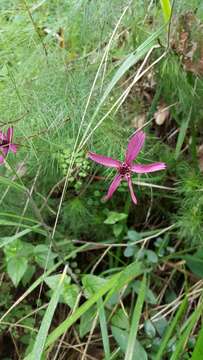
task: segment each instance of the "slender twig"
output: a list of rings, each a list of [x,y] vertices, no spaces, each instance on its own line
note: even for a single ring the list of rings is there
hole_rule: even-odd
[[[27,210],[30,200],[30,199],[32,196],[36,182],[40,172],[40,167],[39,167],[36,173],[32,186],[30,190],[28,190],[29,192],[29,196],[28,196],[22,213],[21,216],[18,226],[16,230],[16,235],[19,231],[19,229],[21,225],[22,221],[23,218]]]
[[[0,122],[0,126],[7,126],[7,125],[16,123],[20,121],[27,115],[28,115],[29,111],[28,109],[26,112],[22,114],[19,118],[12,120],[11,120]]]
[[[27,0],[22,0],[26,9],[33,26],[38,36],[40,41],[45,54],[46,60],[48,65],[47,55],[48,56],[47,50],[42,38],[39,30],[33,18],[32,14],[26,1]]]
[[[150,236],[149,236],[137,241],[125,243],[101,243],[89,242],[81,240],[72,240],[73,242],[78,243],[93,245],[95,245],[95,248],[100,248],[112,246],[110,247],[128,247],[137,245],[138,243],[142,243],[158,237],[162,234],[176,227],[176,224],[173,224],[168,227],[165,228]]]

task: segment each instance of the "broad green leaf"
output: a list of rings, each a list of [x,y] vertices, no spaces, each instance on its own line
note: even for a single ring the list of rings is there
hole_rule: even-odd
[[[79,294],[79,288],[76,284],[72,284],[70,285],[64,285],[63,294],[62,293],[64,303],[65,303],[72,309],[74,308]]]
[[[182,259],[186,260],[186,263],[190,270],[196,275],[202,278],[203,278],[203,249],[199,250],[195,253],[192,255],[188,255],[182,256]]]
[[[28,259],[29,258],[32,256],[34,247],[33,245],[27,242],[21,241],[20,239],[16,239],[16,240],[9,244],[5,246],[3,250],[6,256],[6,259],[9,260],[12,258],[18,257],[20,258],[24,257]]]
[[[135,354],[134,357],[131,359],[136,360],[148,360],[148,356],[147,353],[144,348],[138,340],[137,339],[135,340],[134,351]]]
[[[111,327],[113,337],[114,337],[120,348],[125,355],[126,352],[127,345],[128,339],[128,332],[124,330],[118,328],[114,326]],[[138,340],[135,340],[134,348],[133,351],[133,355],[132,360],[148,360],[148,357],[146,352],[143,347]]]
[[[62,288],[61,291],[61,295],[59,301],[59,302],[67,304],[70,308],[74,308],[79,292],[79,289],[77,285],[75,284],[70,284],[71,280],[71,279],[69,276],[65,275]],[[45,279],[46,284],[47,284],[53,292],[57,286],[57,285],[60,280],[61,276],[59,273],[58,275],[54,275],[50,276]]]
[[[135,242],[136,241],[141,240],[142,236],[141,234],[134,230],[129,230],[127,233],[127,238],[131,241]]]
[[[113,228],[113,232],[116,238],[117,237],[122,233],[123,228],[123,224],[117,223],[115,224],[114,224]]]
[[[65,261],[71,258],[77,254],[77,253],[81,252],[85,249],[88,248],[89,245],[85,244],[70,252],[64,259],[57,262],[52,268],[48,270],[39,277],[26,291],[20,298],[16,300],[14,304],[8,309],[0,319],[0,323],[22,300],[23,299],[25,298],[43,282],[45,278],[62,265],[63,265],[64,261],[65,259]]]
[[[15,240],[20,238],[29,233],[32,232],[32,229],[27,229],[23,230],[12,236],[0,238],[0,248],[4,246],[9,244]]]
[[[32,278],[36,270],[36,267],[33,265],[28,265],[28,267],[24,275],[23,274],[22,282],[23,286],[25,286],[30,283],[30,281]]]
[[[112,334],[122,351],[124,353],[126,352],[128,337],[128,333],[127,331],[114,326],[111,327]]]
[[[47,269],[51,268],[54,264],[54,260],[57,256],[57,255],[53,253],[47,245],[40,244],[42,245],[37,245],[34,250],[34,255],[36,263],[42,268],[45,269],[45,268]]]
[[[82,338],[90,331],[94,320],[97,312],[97,309],[95,305],[92,306],[92,307],[85,312],[84,313],[81,317],[80,320],[79,330],[79,334],[80,338]]]
[[[107,280],[98,276],[93,275],[89,274],[91,275],[85,275],[82,279],[82,283],[85,290],[85,294],[87,297],[88,298],[90,297],[98,291],[102,286],[106,284]]]
[[[134,246],[127,246],[124,251],[124,256],[128,258],[129,257],[135,256],[133,255],[137,252],[135,251],[138,251],[138,248]],[[129,243],[130,242],[126,243],[129,244]]]
[[[7,270],[8,274],[12,281],[15,287],[17,287],[20,281],[25,273],[27,269],[28,264],[28,260],[24,257],[12,257],[14,258],[10,258],[7,263]]]
[[[155,305],[157,302],[157,300],[154,294],[151,289],[147,288],[146,287],[145,297],[145,301],[151,304]],[[132,286],[134,291],[138,294],[139,294],[140,289],[141,285],[141,281],[139,280],[137,280],[133,282]]]
[[[156,334],[156,330],[151,320],[149,319],[147,319],[144,323],[144,328],[146,335],[150,338],[154,338]]]
[[[107,218],[104,222],[105,224],[109,224],[111,225],[116,224],[116,223],[121,221],[127,218],[128,215],[124,213],[120,213],[112,211],[110,212],[109,213]]]
[[[156,329],[157,332],[162,339],[162,337],[163,335],[167,328],[168,328],[169,324],[165,317],[160,317],[158,320],[154,321],[154,325]]]
[[[56,290],[55,289],[57,286],[61,278],[61,274],[56,274],[58,275],[53,275],[46,278],[45,277],[45,282],[52,290]],[[69,276],[65,275],[63,281],[63,285],[69,285],[71,281],[71,278]]]
[[[158,261],[158,257],[156,253],[154,251],[146,249],[145,252],[146,250],[146,255],[149,262],[153,264],[156,264]]]
[[[129,330],[129,320],[126,314],[122,308],[119,308],[115,313],[111,320],[112,327],[113,326],[126,330]]]

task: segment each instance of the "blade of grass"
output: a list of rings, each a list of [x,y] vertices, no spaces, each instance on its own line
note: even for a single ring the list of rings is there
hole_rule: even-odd
[[[186,134],[191,118],[192,114],[193,107],[191,104],[188,116],[189,117],[185,120],[187,121],[182,121],[178,138],[175,151],[175,160],[177,160],[180,154],[181,150]],[[196,78],[192,93],[193,96],[195,96],[196,89],[197,85],[197,80]]]
[[[26,194],[26,188],[18,183],[12,180],[2,176],[0,176],[0,183],[4,185],[9,186],[14,189],[18,190],[22,192],[25,192]]]
[[[188,301],[187,297],[185,297],[182,302],[182,303],[172,321],[166,331],[161,342],[159,350],[157,354],[156,355],[154,360],[161,360],[163,357],[163,355],[169,341],[169,340],[173,334],[173,332],[176,328],[179,322],[186,310],[187,309]]]
[[[129,86],[125,90],[113,104],[111,107],[100,120],[94,126],[91,131],[90,128],[90,122],[88,126],[89,133],[85,132],[85,133],[78,147],[78,150],[82,149],[91,137],[95,131],[99,128],[104,121],[110,114],[114,109],[114,114],[116,113],[121,106],[135,84],[137,82],[152,68],[157,64],[166,56],[167,52],[167,50],[166,50],[154,61],[142,71],[140,73],[138,69],[138,71],[131,82]],[[160,45],[153,45],[147,54],[140,67],[142,67],[146,59],[152,51],[160,47]]]
[[[45,236],[48,234],[44,231],[45,230],[39,229],[36,227],[30,226],[26,224],[20,224],[20,227],[24,228],[29,229],[34,232],[39,233]],[[2,221],[0,218],[0,225],[5,226],[11,226],[15,227],[19,225],[19,223],[7,220],[2,219]],[[41,224],[38,225],[41,226]]]
[[[188,117],[185,121],[182,121],[180,129],[176,146],[175,153],[175,160],[177,160],[180,154],[181,150],[186,134],[190,121],[191,117],[192,110],[191,108]]]
[[[109,360],[110,358],[110,347],[108,333],[106,318],[104,306],[102,299],[101,297],[98,301],[98,309],[100,325],[102,338],[104,350],[105,356],[105,360]]]
[[[165,26],[165,25],[161,27],[156,31],[146,40],[133,52],[128,55],[124,61],[120,66],[114,75],[112,79],[106,89],[93,115],[84,133],[79,145],[78,144],[78,149],[80,149],[83,145],[85,139],[91,128],[92,124],[100,109],[109,95],[112,90],[120,79],[124,76],[125,73],[141,59],[145,56],[154,45],[154,41],[160,36]]]
[[[52,296],[41,323],[41,325],[36,338],[32,352],[32,353],[27,356],[26,356],[25,360],[41,360],[43,353],[46,340],[48,333],[54,314],[55,311],[58,304],[62,288],[63,282],[64,281],[67,269],[66,265],[62,274],[58,284],[55,289]]]
[[[104,303],[108,302],[113,295],[115,293],[119,291],[122,287],[126,285],[126,282],[131,281],[128,279],[133,279],[136,275],[138,272],[138,268],[140,268],[140,273],[144,272],[141,270],[144,270],[140,266],[138,262],[134,262],[130,264],[124,269],[124,270],[119,273],[119,280],[106,296]]]
[[[170,0],[160,0],[162,9],[165,22],[168,23],[170,19],[171,15],[171,9]]]
[[[191,360],[198,360],[203,359],[203,327],[202,327],[199,332],[195,346],[194,351],[193,351]]]
[[[14,235],[13,236],[5,237],[0,238],[0,248],[4,246],[9,244],[17,239],[18,239],[31,232],[32,232],[32,229],[34,229],[40,225],[36,225],[35,227],[28,229],[30,228],[21,231]]]
[[[38,221],[34,219],[26,217],[22,217],[21,215],[13,214],[15,213],[0,212],[0,218],[4,217],[13,218],[18,220],[21,219],[25,221],[28,221],[35,224],[38,224]]]
[[[192,330],[202,314],[203,308],[203,301],[201,304],[189,318],[187,321],[186,327],[184,323],[184,326],[185,328],[181,334],[178,341],[177,341],[175,350],[170,360],[179,360],[181,357],[181,355],[184,350],[187,343],[187,341]]]
[[[142,312],[142,309],[144,302],[146,290],[146,276],[144,275],[139,292],[139,293],[135,306],[132,318],[132,321],[129,334],[127,348],[125,356],[125,360],[132,360],[135,352],[136,340],[139,323]]]
[[[104,295],[114,286],[117,281],[119,277],[119,274],[117,274],[111,278],[105,285],[101,287],[101,289],[88,300],[83,304],[69,317],[65,320],[54,330],[51,333],[48,337],[46,344],[46,348],[47,348],[51,345],[62,335],[87,311]]]
[[[162,26],[156,31],[147,39],[133,52],[128,55],[124,61],[120,66],[114,75],[112,79],[106,89],[99,103],[93,116],[95,116],[106,99],[114,87],[125,73],[141,59],[143,58],[150,49],[155,40],[160,36],[165,26]]]
[[[51,345],[65,332],[93,305],[110,290],[113,293],[123,286],[128,283],[134,278],[138,276],[143,272],[141,263],[136,262],[138,263],[134,263],[134,269],[132,268],[132,264],[117,274],[111,277],[100,289],[100,290],[84,303],[69,317],[65,320],[49,335],[47,340],[46,347],[47,349]],[[129,271],[129,267],[130,269],[132,271]]]

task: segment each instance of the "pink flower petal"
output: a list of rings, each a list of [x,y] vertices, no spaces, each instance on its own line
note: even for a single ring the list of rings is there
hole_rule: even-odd
[[[126,153],[125,162],[130,165],[132,161],[136,158],[142,148],[144,144],[145,138],[145,134],[143,131],[139,131],[134,135],[133,135],[128,144],[127,150]]]
[[[18,152],[17,151],[17,146],[14,144],[10,144],[9,146],[9,150],[13,152],[14,153]]]
[[[88,152],[88,157],[92,160],[100,164],[108,167],[119,168],[120,166],[120,162],[117,160],[112,159],[112,158],[97,154],[92,152]]]
[[[7,131],[7,137],[8,143],[11,143],[12,142],[13,134],[13,127],[9,127]]]
[[[155,172],[160,170],[164,170],[166,168],[166,164],[161,162],[157,162],[155,163],[144,165],[140,164],[140,165],[133,164],[131,167],[131,171],[137,173],[148,173]]]
[[[137,200],[135,195],[133,189],[131,178],[130,176],[126,176],[125,178],[128,183],[128,185],[130,192],[131,198],[133,202],[136,206],[137,203]]]
[[[7,136],[1,131],[0,132],[0,139],[1,141],[6,140],[7,140]]]
[[[107,195],[105,196],[105,200],[107,200],[111,198],[113,194],[116,190],[120,184],[121,180],[122,180],[122,176],[120,175],[116,175],[109,188],[108,191]]]
[[[1,166],[4,162],[4,157],[2,156],[0,156],[0,164]]]

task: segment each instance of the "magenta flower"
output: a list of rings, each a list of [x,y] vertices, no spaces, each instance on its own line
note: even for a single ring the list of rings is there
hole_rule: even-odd
[[[165,163],[159,162],[154,163],[145,165],[143,164],[134,164],[133,161],[137,156],[141,150],[144,144],[145,138],[145,134],[143,131],[139,131],[133,135],[128,144],[127,150],[125,156],[125,161],[121,162],[108,157],[91,152],[88,152],[88,157],[92,160],[104,166],[108,167],[112,167],[117,170],[117,174],[114,179],[109,188],[106,196],[105,197],[106,200],[110,199],[120,184],[123,179],[127,181],[132,200],[137,205],[137,200],[133,190],[131,177],[131,173],[139,173],[137,174],[145,173],[149,173],[165,169],[166,167]]]
[[[11,151],[14,153],[16,153],[17,149],[17,146],[16,145],[12,143],[13,137],[13,127],[9,127],[7,131],[7,134],[4,134],[1,130],[0,133],[0,165],[2,165],[3,164],[6,157],[9,151]]]

